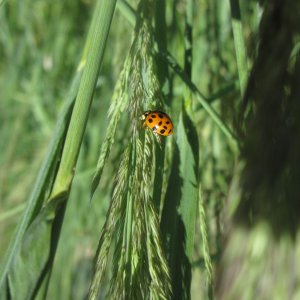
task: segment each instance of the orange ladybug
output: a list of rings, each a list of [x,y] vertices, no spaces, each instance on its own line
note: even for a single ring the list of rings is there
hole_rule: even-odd
[[[168,136],[172,134],[173,132],[173,124],[169,116],[165,113],[161,111],[145,111],[142,116],[142,120],[144,120],[143,126],[146,127],[150,128],[156,134],[158,134],[164,136]]]

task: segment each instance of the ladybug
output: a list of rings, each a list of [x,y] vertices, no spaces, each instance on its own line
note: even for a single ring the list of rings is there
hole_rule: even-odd
[[[165,113],[161,111],[147,111],[145,112],[144,112],[141,119],[144,120],[143,126],[152,129],[152,131],[156,134],[158,134],[164,136],[168,136],[172,134],[173,132],[173,124],[169,116]]]

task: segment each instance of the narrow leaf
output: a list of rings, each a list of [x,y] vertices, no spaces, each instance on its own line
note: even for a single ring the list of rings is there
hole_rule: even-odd
[[[191,263],[194,238],[194,232],[196,217],[198,194],[198,173],[198,141],[195,129],[185,112],[182,111],[177,129],[177,136],[176,145],[171,173],[163,213],[161,225],[165,240],[171,268],[174,299],[189,299],[191,279]]]

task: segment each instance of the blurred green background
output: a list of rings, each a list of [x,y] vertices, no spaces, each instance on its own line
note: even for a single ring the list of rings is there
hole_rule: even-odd
[[[82,52],[95,1],[23,0],[25,1],[9,0],[0,3],[0,218],[0,258],[4,255],[13,232],[25,206],[39,168],[44,157]],[[117,170],[124,137],[121,126],[117,133],[112,151],[92,203],[90,201],[90,187],[108,122],[107,115],[111,96],[122,65],[129,50],[133,34],[133,27],[118,4],[114,15],[103,61],[78,162],[51,278],[47,299],[83,299],[87,292],[100,230],[104,222],[112,190],[112,179]],[[169,67],[170,77],[167,87],[163,87],[175,127],[175,134],[183,98],[188,99],[199,141],[199,168],[203,202],[206,214],[209,250],[214,266],[218,266],[222,254],[225,250],[224,235],[225,229],[240,198],[240,186],[241,168],[237,161],[239,153],[185,86],[180,78]],[[213,107],[220,115],[224,123],[238,133],[240,142],[244,141],[243,131],[248,115],[256,111],[247,101],[241,123],[242,98],[240,89],[235,45],[232,30],[235,21],[230,10],[230,1],[200,0],[194,2],[192,30],[193,41],[192,50],[192,80],[200,91],[210,100]],[[186,1],[180,0],[172,1],[166,0],[158,5],[156,16],[160,13],[161,5],[165,5],[166,27],[155,31],[156,38],[166,38],[168,51],[174,56],[180,65],[184,65],[184,52]],[[262,37],[258,28],[263,9],[258,2],[249,0],[240,2],[243,24],[243,36],[246,47],[247,63],[249,67],[256,66],[250,78],[258,74],[263,59],[257,55],[259,41]],[[203,244],[200,224],[198,220],[195,229],[195,242],[192,269],[191,299],[211,299],[213,294],[207,281],[203,255]],[[254,146],[265,147],[255,139],[246,144],[242,157],[247,162],[249,152]],[[251,203],[240,207],[238,221],[251,211]],[[243,299],[236,294],[229,294],[223,299]],[[293,72],[298,67],[296,58],[295,68],[291,67],[290,77],[296,78]],[[251,84],[244,98],[251,99]],[[138,1],[128,1],[135,9]],[[246,186],[255,192],[255,184]],[[248,299],[276,299],[272,298],[252,298],[251,293]],[[285,48],[284,39],[277,43]],[[255,133],[261,128],[253,126]],[[297,196],[296,191],[290,199]],[[298,28],[292,33],[297,35]],[[261,95],[259,90],[254,96]],[[300,156],[295,154],[294,161]],[[288,49],[295,49],[294,44]],[[280,7],[275,0],[274,5]]]

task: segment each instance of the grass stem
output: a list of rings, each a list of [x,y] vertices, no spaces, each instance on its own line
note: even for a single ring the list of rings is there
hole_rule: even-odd
[[[106,0],[97,2],[88,37],[88,45],[86,62],[83,73],[73,111],[64,147],[60,166],[52,192],[52,197],[65,191],[68,191],[74,176],[74,171],[79,153],[80,148],[87,121],[95,87],[100,67],[103,59],[106,42],[115,7],[116,0]]]
[[[240,86],[241,94],[243,97],[248,79],[248,74],[247,57],[244,40],[243,35],[243,29],[240,9],[239,0],[230,0],[230,4],[232,20],[232,28],[234,40],[236,56]]]

